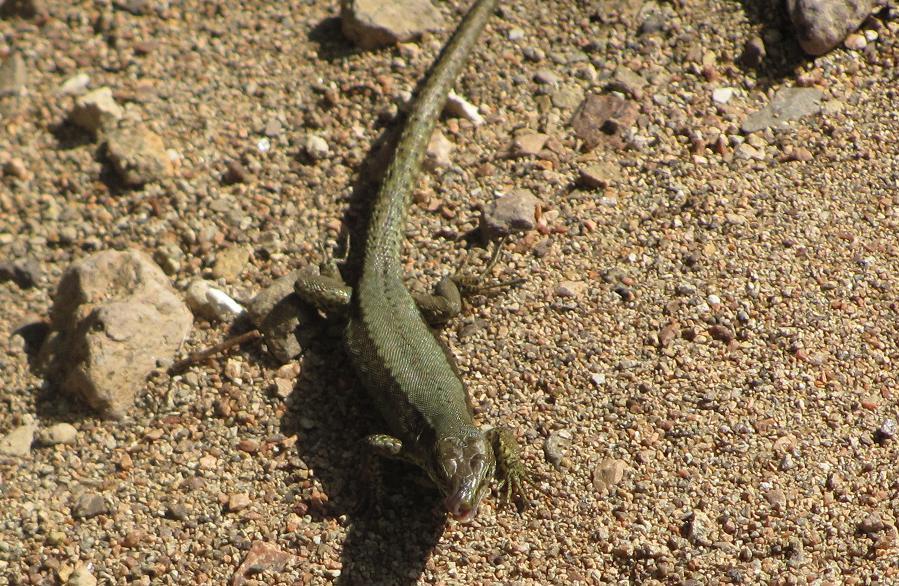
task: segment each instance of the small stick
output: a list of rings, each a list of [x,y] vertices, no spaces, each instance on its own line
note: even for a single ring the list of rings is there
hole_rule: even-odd
[[[173,375],[178,373],[193,365],[203,361],[216,354],[250,341],[256,340],[262,336],[261,332],[257,328],[241,334],[227,339],[208,348],[199,351],[191,352],[187,357],[172,364],[168,370],[168,374]]]

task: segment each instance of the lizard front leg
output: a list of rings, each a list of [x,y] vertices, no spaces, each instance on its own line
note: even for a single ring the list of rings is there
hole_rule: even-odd
[[[505,504],[514,500],[520,511],[527,506],[527,501],[525,496],[524,485],[529,482],[527,471],[520,458],[519,447],[515,438],[510,430],[501,427],[491,429],[486,432],[492,443],[496,462],[496,475],[499,480],[498,490],[500,501]]]

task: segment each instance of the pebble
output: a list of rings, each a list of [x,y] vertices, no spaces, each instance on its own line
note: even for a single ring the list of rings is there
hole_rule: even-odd
[[[586,149],[590,151],[611,135],[619,134],[624,129],[629,127],[636,121],[638,110],[635,103],[613,95],[592,93],[588,95],[581,104],[572,118],[571,123],[577,137],[582,140]]]
[[[426,153],[425,166],[432,171],[441,168],[446,168],[451,165],[451,161],[450,157],[455,145],[439,130],[435,130],[430,139]]]
[[[88,131],[96,133],[104,129],[111,127],[123,117],[123,109],[113,100],[112,91],[109,87],[102,87],[77,98],[69,117],[72,122]]]
[[[549,138],[549,135],[538,133],[524,133],[515,137],[510,152],[513,156],[539,156]]]
[[[247,305],[247,311],[253,322],[263,335],[263,339],[268,352],[281,363],[286,363],[300,355],[304,347],[311,342],[321,329],[316,310],[299,299],[294,293],[294,285],[301,271],[294,271],[279,279],[257,294]]]
[[[572,439],[571,434],[568,430],[558,430],[551,433],[544,443],[544,453],[546,460],[556,468],[559,469],[566,452],[570,445]]]
[[[445,27],[445,22],[441,14],[429,0],[347,0],[341,3],[341,27],[344,35],[362,49],[369,50],[414,40],[426,32],[439,30]]]
[[[891,418],[883,421],[881,425],[878,430],[878,435],[885,440],[893,438],[897,432],[897,421]]]
[[[227,506],[228,512],[238,512],[248,507],[251,503],[250,496],[246,493],[233,493],[228,496]]]
[[[579,177],[579,183],[585,187],[592,189],[603,189],[612,185],[620,179],[620,167],[615,161],[600,160],[578,167]]]
[[[0,64],[0,97],[7,96],[23,95],[25,91],[27,79],[27,72],[24,60],[19,52],[12,52]]]
[[[96,586],[98,582],[97,578],[91,573],[90,565],[79,565],[71,574],[65,582],[66,586]]]
[[[865,36],[857,33],[854,33],[847,36],[844,42],[845,45],[848,49],[853,50],[860,51],[866,48],[867,44],[867,40]]]
[[[534,77],[534,81],[539,84],[550,85],[558,85],[561,80],[552,70],[546,69],[540,69],[535,73]]]
[[[61,95],[80,95],[85,92],[90,83],[90,76],[86,73],[79,73],[67,79],[60,87],[58,91]]]
[[[518,189],[496,199],[485,209],[481,217],[481,228],[491,238],[507,235],[512,233],[533,230],[536,226],[536,214],[541,202],[529,189]]]
[[[723,87],[717,88],[712,92],[712,99],[714,103],[721,104],[725,104],[729,102],[732,98],[734,94],[734,88],[728,87]]]
[[[608,492],[613,487],[618,484],[623,480],[627,465],[623,460],[610,458],[606,458],[593,468],[592,478],[594,489],[601,494]]]
[[[321,137],[315,134],[310,134],[306,136],[303,146],[305,152],[310,159],[314,161],[319,161],[327,158],[330,154],[330,148],[328,143]]]
[[[36,425],[29,421],[15,428],[0,439],[0,454],[15,457],[22,457],[26,456],[30,453],[36,429]]]
[[[484,119],[480,114],[478,108],[461,96],[450,90],[444,109],[444,112],[449,116],[462,118],[471,121],[475,126],[479,126],[484,123]]]
[[[754,36],[747,40],[745,44],[739,60],[745,67],[758,68],[762,64],[766,56],[765,42],[760,36]]]
[[[292,554],[283,551],[275,544],[262,541],[253,541],[243,561],[234,574],[231,581],[232,586],[244,586],[248,581],[248,576],[255,576],[263,571],[267,575],[276,574],[284,570],[294,557]]]
[[[212,276],[217,279],[222,279],[228,282],[236,280],[243,272],[250,261],[251,253],[249,247],[238,245],[223,249],[217,256],[212,268]]]
[[[741,127],[743,132],[750,133],[769,128],[779,129],[788,128],[791,121],[816,114],[821,110],[822,91],[815,88],[805,88],[788,87],[779,89],[766,107],[751,114],[745,119]]]
[[[143,126],[118,129],[110,133],[106,142],[107,153],[114,169],[125,184],[129,186],[139,186],[159,180],[173,173],[173,163],[160,136]]]
[[[587,288],[587,283],[582,281],[563,281],[558,286],[556,290],[556,295],[565,298],[575,298],[583,295]]]
[[[76,443],[77,435],[77,429],[69,423],[62,422],[51,426],[39,432],[37,437],[40,444],[47,446],[62,444],[71,445]]]
[[[624,94],[628,95],[637,100],[642,98],[647,82],[643,77],[629,68],[622,66],[618,66],[613,73],[612,77],[605,89],[611,91],[618,91]]]
[[[105,514],[109,511],[109,507],[106,501],[102,495],[98,493],[87,491],[78,496],[72,507],[72,516],[76,519],[88,519]]]

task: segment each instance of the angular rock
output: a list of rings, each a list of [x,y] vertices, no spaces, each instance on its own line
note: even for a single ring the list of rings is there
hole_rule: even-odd
[[[159,136],[143,126],[139,126],[131,128],[125,128],[114,131],[107,137],[106,148],[110,161],[118,174],[126,185],[133,186],[138,186],[158,180],[172,173],[172,164],[162,140]]]
[[[816,56],[826,53],[839,45],[848,34],[856,30],[872,11],[877,0],[787,0],[787,9],[797,35],[800,45],[806,53]]]
[[[315,310],[303,302],[294,292],[294,285],[302,270],[296,270],[277,280],[266,289],[257,294],[248,304],[247,309],[250,318],[262,334],[267,349],[280,363],[286,363],[298,356],[307,345],[311,338],[319,333],[321,322]]]
[[[19,457],[27,456],[30,452],[36,429],[36,425],[29,421],[12,430],[0,439],[0,455]]]
[[[786,87],[777,91],[769,104],[764,108],[748,116],[741,126],[743,132],[750,133],[769,128],[781,129],[789,127],[789,122],[800,118],[818,113],[821,109],[822,92],[814,88],[806,88]]]
[[[254,541],[241,564],[234,573],[231,582],[231,586],[242,586],[247,583],[249,577],[264,572],[271,574],[276,574],[282,571],[293,558],[292,554],[280,550],[276,544],[260,541]]]
[[[580,184],[588,188],[595,189],[606,188],[620,178],[620,172],[618,164],[614,162],[603,160],[598,160],[590,163],[584,166],[579,168],[579,180]]]
[[[530,191],[525,189],[519,189],[498,198],[485,209],[481,218],[481,228],[490,239],[514,233],[526,231],[534,229],[536,225],[536,213],[541,201]]]
[[[12,52],[0,65],[0,97],[15,95],[20,95],[24,93],[27,79],[27,73],[24,61],[18,52]]]
[[[439,11],[427,0],[341,0],[341,21],[343,34],[360,48],[367,50],[393,45],[420,37],[425,32],[439,30],[444,27],[444,21]]]
[[[445,137],[443,133],[436,129],[430,138],[426,154],[425,165],[431,171],[441,168],[449,167],[451,163],[450,159],[450,155],[454,147],[453,143]]]
[[[572,117],[571,124],[576,134],[583,142],[586,150],[591,150],[597,146],[610,135],[618,134],[624,129],[634,124],[638,113],[638,107],[634,102],[612,95],[597,94],[593,93],[587,96]]]
[[[511,156],[535,156],[539,155],[550,137],[546,134],[530,132],[516,136],[510,149]]]
[[[49,380],[65,392],[79,396],[104,416],[122,419],[132,405],[147,376],[160,361],[170,360],[190,331],[192,320],[190,311],[174,290],[160,268],[144,253],[135,250],[98,252],[75,263],[62,275],[51,311],[51,332],[41,349],[39,363]]]
[[[101,87],[78,98],[69,117],[73,123],[91,132],[96,132],[113,126],[123,115],[123,109],[113,100],[112,91],[109,87]]]

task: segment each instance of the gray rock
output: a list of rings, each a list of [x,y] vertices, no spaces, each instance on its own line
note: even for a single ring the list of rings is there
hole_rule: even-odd
[[[113,126],[123,115],[123,109],[113,100],[112,91],[109,87],[101,87],[78,98],[69,117],[73,123],[87,130],[95,133]]]
[[[320,321],[315,310],[301,301],[294,291],[294,284],[302,271],[297,270],[277,280],[266,289],[257,294],[248,304],[247,309],[250,318],[263,335],[263,339],[270,354],[282,363],[288,362],[299,355],[312,337],[320,332]]]
[[[40,282],[43,275],[40,265],[36,260],[31,259],[28,259],[17,262],[10,262],[6,261],[0,262],[0,282],[13,281],[20,289],[27,289],[33,287]]]
[[[110,161],[124,183],[131,186],[138,186],[158,180],[172,174],[172,164],[162,140],[159,136],[143,126],[139,126],[131,128],[125,128],[114,131],[108,136],[106,144],[107,151]]]
[[[787,0],[787,9],[794,26],[800,44],[804,51],[813,56],[821,55],[836,47],[870,15],[877,0]]]
[[[630,69],[623,66],[618,66],[614,72],[611,80],[606,86],[608,90],[619,91],[632,97],[639,100],[642,97],[644,88],[647,84],[646,80],[638,74]]]
[[[98,252],[75,263],[64,272],[54,297],[54,304],[51,310],[51,332],[41,349],[38,365],[50,381],[66,392],[79,396],[104,416],[122,419],[132,405],[148,374],[156,367],[157,361],[171,360],[190,330],[193,321],[190,311],[173,289],[161,269],[145,253],[130,250]]]
[[[822,92],[814,88],[801,88],[789,87],[778,90],[768,105],[764,108],[748,116],[741,126],[743,132],[750,133],[769,128],[781,129],[789,127],[789,122],[800,118],[818,113],[821,109]]]
[[[30,452],[36,429],[36,425],[30,421],[14,429],[0,439],[0,454],[8,456],[19,457],[27,456]]]
[[[21,95],[25,92],[25,88],[27,79],[27,73],[24,61],[18,52],[12,52],[0,65],[0,97],[15,95]]]
[[[520,189],[498,198],[485,209],[481,218],[481,228],[489,238],[493,238],[510,234],[534,229],[536,225],[536,211],[541,201],[530,191],[525,189]]]
[[[109,505],[101,494],[89,491],[87,491],[78,496],[72,506],[72,514],[75,519],[87,519],[105,514],[109,511]]]
[[[425,32],[443,29],[444,22],[440,12],[427,0],[341,0],[341,20],[343,34],[360,48],[368,50],[413,40]]]
[[[42,445],[49,446],[61,444],[75,444],[77,437],[77,429],[69,423],[62,422],[51,426],[43,430],[38,433],[38,442]]]

